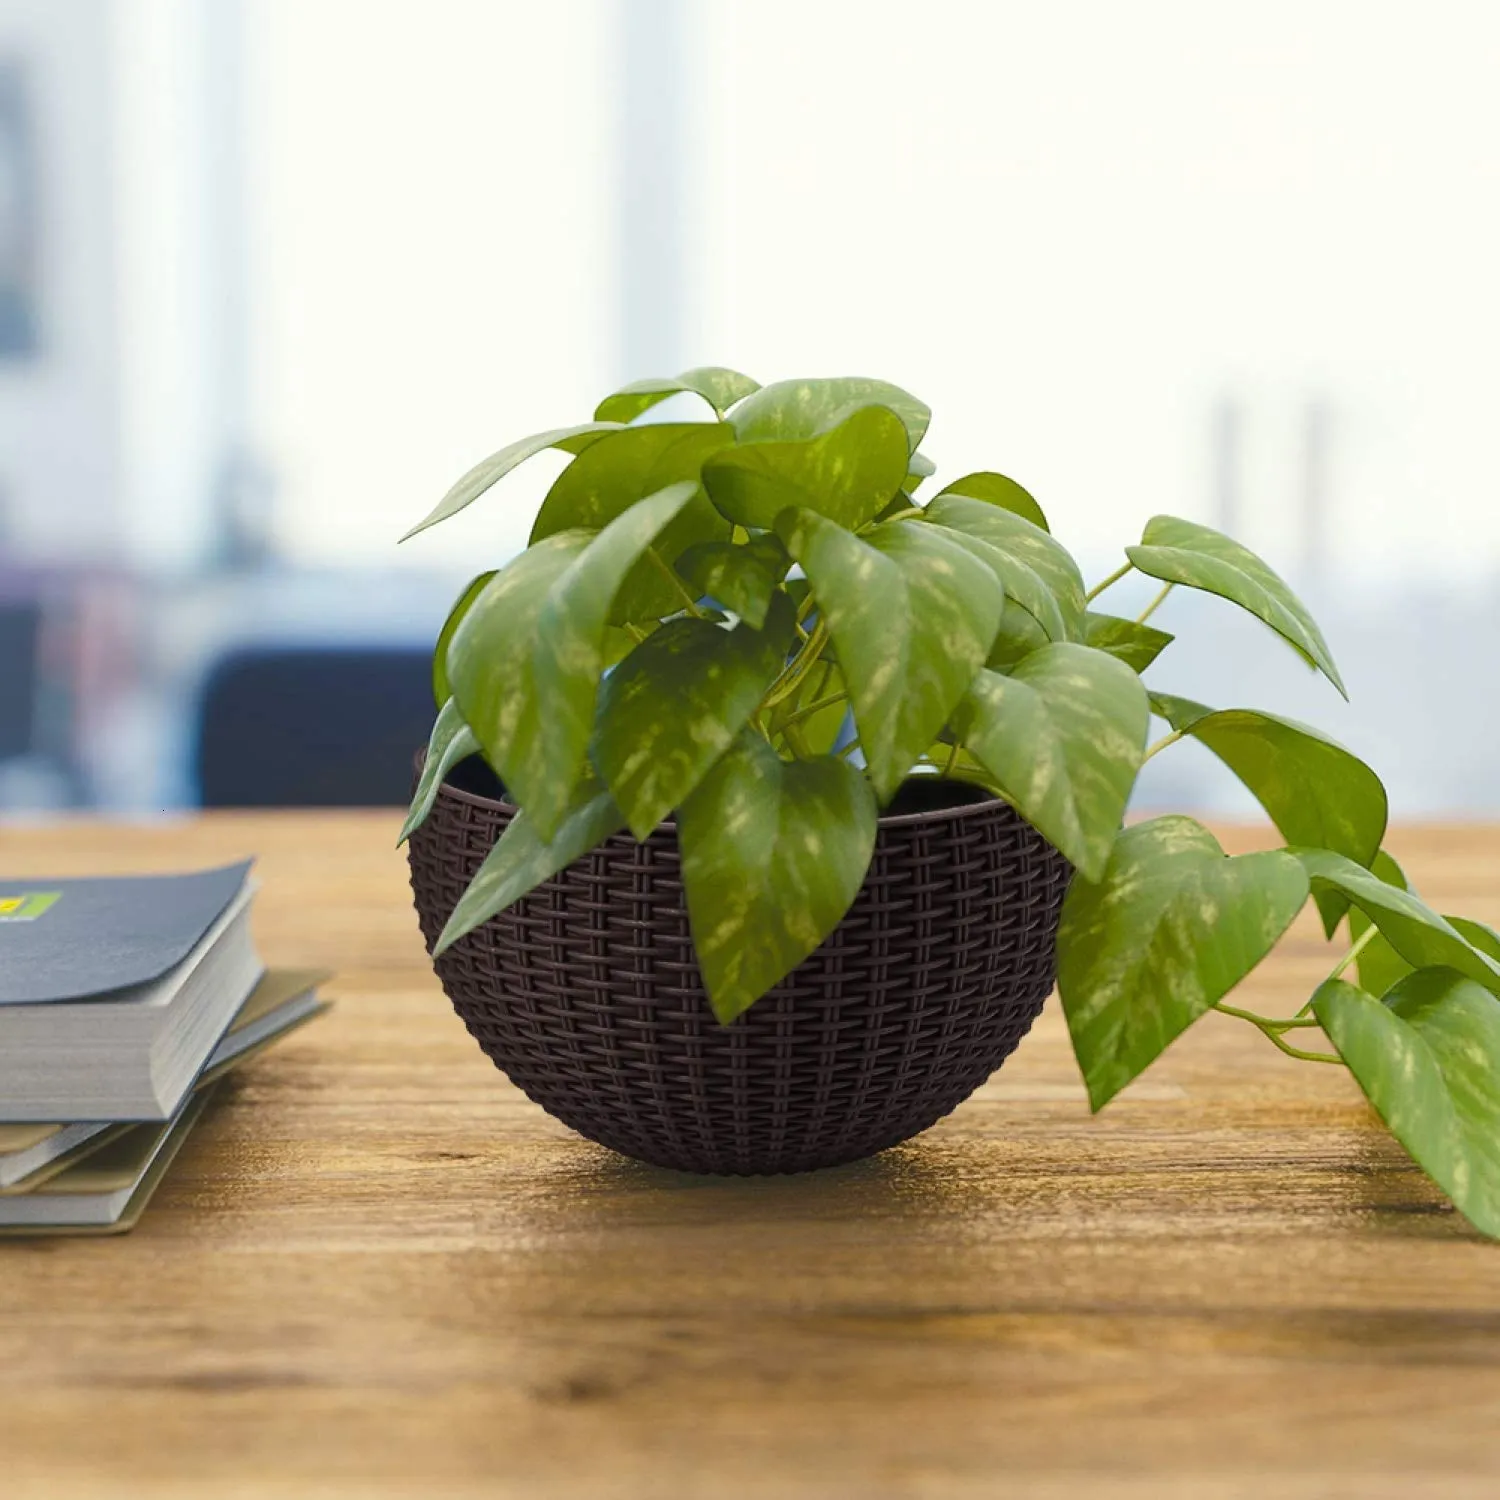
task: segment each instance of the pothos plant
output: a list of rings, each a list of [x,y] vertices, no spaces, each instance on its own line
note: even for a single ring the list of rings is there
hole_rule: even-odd
[[[1198,589],[1249,611],[1343,693],[1334,658],[1308,611],[1267,563],[1225,535],[1189,520],[1156,515],[1119,569],[1089,589],[1031,493],[998,472],[969,473],[918,499],[934,468],[918,451],[931,415],[922,401],[883,381],[849,378],[758,384],[724,368],[633,384],[605,398],[590,421],[515,441],[465,474],[413,534],[459,513],[525,460],[550,448],[573,456],[543,500],[525,552],[466,587],[442,629],[432,667],[439,712],[404,838],[428,815],[443,777],[462,758],[481,753],[520,810],[481,866],[439,939],[439,951],[623,828],[642,840],[674,813],[689,922],[707,993],[718,1020],[728,1025],[815,949],[845,915],[868,870],[880,811],[910,776],[971,782],[1009,803],[1074,865],[1058,938],[1059,993],[1090,1100],[1098,1110],[1208,1011],[1240,1018],[1292,1058],[1346,1065],[1401,1143],[1481,1231],[1500,1237],[1500,939],[1489,927],[1429,909],[1385,850],[1387,795],[1373,770],[1317,730],[1254,708],[1214,709],[1146,687],[1143,677],[1174,639],[1150,621],[1175,588]],[[1229,857],[1201,823],[1177,814],[1121,826],[1141,764],[1186,737],[1208,747],[1258,798],[1287,847]],[[1297,1014],[1266,1017],[1226,1000],[1284,934],[1311,896],[1329,940],[1345,935],[1348,947]],[[1097,599],[1131,571],[1159,580],[1161,591],[1135,619],[1107,613]],[[703,421],[640,420],[669,395],[701,398]],[[1167,730],[1149,743],[1153,714]]]

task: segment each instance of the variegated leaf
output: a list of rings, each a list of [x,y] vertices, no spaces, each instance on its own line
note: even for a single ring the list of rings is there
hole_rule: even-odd
[[[1445,919],[1432,910],[1413,893],[1386,883],[1380,876],[1337,853],[1321,849],[1294,850],[1308,871],[1314,892],[1326,887],[1343,893],[1376,926],[1395,952],[1415,968],[1446,966],[1474,980],[1500,996],[1500,963],[1472,945]]]
[[[1118,657],[1138,673],[1143,673],[1176,637],[1147,624],[1089,610],[1084,620],[1084,643]]]
[[[1153,695],[1152,708],[1175,729],[1193,737],[1215,754],[1257,798],[1288,844],[1332,850],[1367,868],[1375,857],[1386,829],[1388,807],[1385,789],[1376,773],[1341,745],[1312,727],[1268,713],[1241,709],[1212,711],[1202,705],[1169,695]],[[1349,906],[1346,896],[1326,886],[1315,892],[1326,931],[1330,937]]]
[[[560,474],[543,501],[531,533],[532,543],[563,530],[582,528],[601,529],[644,497],[680,481],[698,480],[705,460],[733,440],[733,429],[722,423],[665,423],[619,430],[581,455]],[[644,560],[619,591],[611,619],[616,623],[654,619],[681,609],[682,597],[655,562]],[[660,559],[670,565],[683,550],[698,542],[729,538],[730,528],[701,491],[692,497],[655,543]]]
[[[670,378],[646,379],[629,384],[601,401],[595,411],[597,421],[629,422],[672,395],[687,393],[695,394],[710,405],[720,417],[732,406],[760,388],[758,382],[738,372],[722,367],[699,367]]]
[[[1020,484],[1004,475],[990,471],[979,471],[964,476],[944,486],[942,494],[954,494],[973,498],[1009,511],[1027,520],[1044,531],[1051,531],[1043,510],[1033,496]]]
[[[1500,1238],[1500,1002],[1482,986],[1445,967],[1427,967],[1403,977],[1382,1000],[1340,980],[1325,981],[1314,997],[1313,1011],[1376,1110],[1397,1139],[1475,1227],[1492,1238]]]
[[[1160,514],[1148,522],[1140,545],[1126,548],[1127,558],[1140,571],[1165,582],[1198,589],[1235,602],[1279,633],[1309,664],[1319,668],[1345,697],[1346,691],[1323,636],[1308,611],[1284,581],[1256,554],[1216,530],[1185,520]]]
[[[708,596],[738,614],[755,629],[762,628],[774,592],[785,576],[791,561],[780,541],[771,533],[751,537],[745,542],[712,541],[692,546],[677,559],[677,571],[703,596]]]
[[[866,764],[880,801],[888,801],[959,700],[985,656],[997,627],[1005,596],[994,575],[967,551],[924,522],[887,522],[860,538],[808,510],[782,517],[780,528],[789,550],[806,572],[847,682]]]
[[[1059,607],[1069,640],[1081,641],[1086,608],[1084,583],[1074,558],[1050,534],[1018,514],[985,501],[950,493],[936,496],[925,512],[931,521],[981,539],[1031,569],[1049,589]]]
[[[598,534],[590,530],[556,534],[522,552],[490,581],[473,602],[456,629],[445,656],[454,696],[464,720],[471,726],[490,765],[505,777],[517,739],[533,740],[540,731],[533,654],[541,612],[550,589]]]
[[[840,423],[854,410],[875,406],[887,408],[901,418],[908,435],[908,451],[914,453],[926,431],[931,417],[930,408],[911,394],[887,382],[858,376],[821,379],[780,381],[764,387],[738,405],[731,418],[741,443],[806,440]]]
[[[952,722],[961,744],[985,766],[1016,809],[1091,881],[1101,878],[1142,760],[1150,718],[1145,690],[1133,671],[1111,655],[1074,643],[1047,644],[1018,663],[1009,677],[987,670],[979,673]]]
[[[409,812],[398,839],[398,845],[405,842],[429,815],[443,781],[449,771],[461,761],[478,752],[480,748],[477,737],[464,721],[455,701],[450,698],[442,707],[434,724],[422,770]]]
[[[461,511],[513,469],[528,459],[551,447],[577,455],[608,432],[618,430],[619,424],[614,422],[592,422],[571,427],[555,429],[518,440],[482,461],[460,478],[433,510],[400,540],[406,540]]]
[[[1065,899],[1058,941],[1060,993],[1073,1044],[1095,1111],[1149,1066],[1171,1042],[1233,989],[1269,952],[1293,921],[1309,894],[1307,876],[1297,858],[1281,850],[1227,857],[1210,832],[1188,817],[1168,816],[1132,826],[1119,834],[1102,879],[1096,885],[1075,879]]]
[[[476,576],[465,588],[444,622],[434,649],[432,675],[435,703],[440,709],[453,695],[447,669],[447,651],[453,636],[468,611],[487,585],[496,575],[497,570],[490,570]]]
[[[679,812],[683,883],[696,953],[713,1009],[722,1023],[731,1022],[814,951],[845,915],[866,876],[877,830],[877,811],[870,785],[859,772],[832,756],[784,763],[765,740],[747,730],[713,768]]]
[[[605,634],[617,594],[654,540],[699,492],[695,480],[670,485],[640,501],[608,524],[553,583],[540,609],[533,652],[533,680],[545,708],[526,721],[536,732],[518,736],[500,772],[517,803],[526,809],[541,838],[551,839],[583,769],[594,720],[596,695],[604,663]]]
[[[477,927],[517,901],[624,827],[624,819],[607,790],[592,778],[576,786],[551,840],[541,839],[528,813],[522,810],[513,819],[484,860],[450,916],[433,950],[435,957]]]
[[[703,483],[718,512],[741,527],[770,529],[781,512],[791,507],[805,507],[853,530],[873,518],[899,490],[907,472],[908,456],[905,431],[898,416],[883,406],[869,406],[853,412],[836,427],[805,440],[751,442],[717,453],[703,467]]]
[[[600,694],[593,758],[637,838],[643,839],[695,789],[714,762],[730,747],[785,663],[794,636],[793,607],[785,594],[777,594],[766,629],[756,630],[744,622],[731,632],[707,621],[684,618],[669,621],[630,654],[606,680]]]

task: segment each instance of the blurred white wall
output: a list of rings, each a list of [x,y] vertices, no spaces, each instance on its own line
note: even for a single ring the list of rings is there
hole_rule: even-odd
[[[4,0],[0,5],[0,54],[19,74],[27,119],[24,144],[33,158],[37,189],[27,205],[36,221],[27,227],[37,246],[36,289],[38,336],[35,352],[0,358],[0,562],[9,554],[44,560],[108,558],[118,550],[124,533],[118,494],[120,377],[115,329],[117,302],[113,252],[116,202],[111,134],[114,70],[108,21],[110,0]]]

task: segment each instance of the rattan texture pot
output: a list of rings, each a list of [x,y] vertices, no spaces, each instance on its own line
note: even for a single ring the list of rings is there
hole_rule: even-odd
[[[818,950],[732,1026],[720,1027],[709,1010],[691,943],[674,826],[666,823],[643,842],[617,835],[447,950],[434,964],[447,995],[484,1052],[535,1102],[586,1137],[646,1163],[700,1173],[761,1174],[796,1172],[854,1161],[906,1140],[948,1114],[1001,1065],[1028,1031],[1053,986],[1059,909],[1072,871],[1066,860],[1007,805],[978,795],[960,805],[929,805],[973,789],[909,782],[880,824],[871,871],[849,914]],[[515,814],[488,768],[476,758],[455,769],[408,848],[415,903],[429,951],[478,865]]]

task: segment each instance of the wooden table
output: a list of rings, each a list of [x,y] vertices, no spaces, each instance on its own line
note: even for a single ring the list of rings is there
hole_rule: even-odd
[[[923,1138],[867,1163],[792,1180],[717,1181],[644,1169],[577,1138],[515,1092],[472,1044],[431,977],[418,939],[391,814],[224,815],[145,827],[0,828],[0,874],[29,875],[182,868],[260,853],[259,943],[271,963],[335,967],[337,1012],[254,1064],[212,1109],[133,1236],[0,1244],[0,1496],[193,1496],[815,1497],[1398,1497],[1500,1495],[1500,1248],[1479,1240],[1376,1125],[1343,1072],[1290,1061],[1233,1021],[1207,1020],[1102,1117],[1090,1119],[1055,1008],[998,1078]],[[1439,907],[1500,923],[1500,830],[1401,831],[1391,844]],[[1242,992],[1262,1010],[1300,1001],[1330,961],[1311,924]]]

